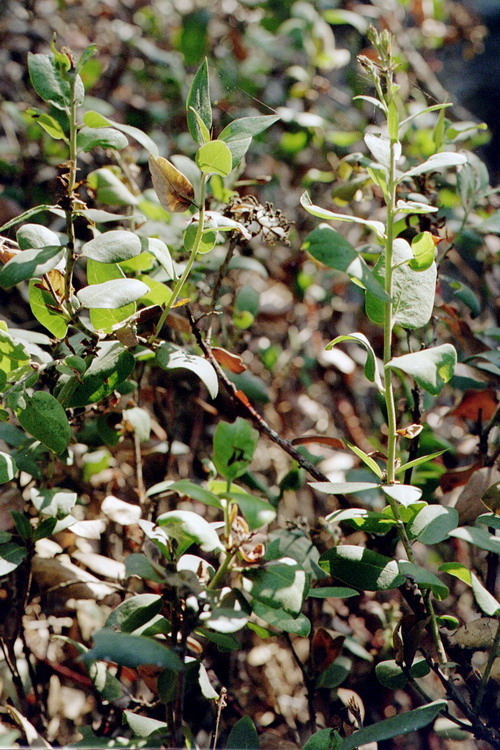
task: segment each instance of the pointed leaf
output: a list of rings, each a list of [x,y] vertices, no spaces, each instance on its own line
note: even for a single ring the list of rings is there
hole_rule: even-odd
[[[192,109],[199,115],[209,132],[212,125],[212,112],[209,87],[209,79],[208,62],[206,58],[199,68],[193,79],[186,102],[188,129],[193,139],[200,145],[204,143],[203,137],[196,117]]]
[[[464,155],[453,152],[442,152],[433,155],[427,160],[421,164],[409,170],[399,177],[399,181],[418,175],[431,172],[438,171],[452,167],[461,165],[466,163],[468,158]]]
[[[452,378],[457,359],[456,349],[450,344],[444,344],[439,346],[394,358],[387,364],[388,368],[401,370],[412,377],[423,389],[435,396],[439,395],[443,387]]]
[[[500,537],[490,534],[486,529],[478,527],[464,526],[450,531],[449,536],[461,539],[482,549],[498,554],[500,554]]]
[[[158,148],[152,139],[147,136],[143,131],[136,127],[115,122],[95,111],[86,111],[83,117],[84,124],[91,128],[100,128],[108,126],[115,128],[120,131],[133,138],[156,158],[158,155]]]
[[[50,54],[33,54],[28,52],[28,65],[31,82],[36,92],[43,100],[52,103],[57,109],[64,110],[69,110],[71,103],[71,87],[69,81],[64,78],[62,73],[56,64],[54,55]]]
[[[226,743],[226,750],[259,750],[260,746],[258,734],[252,720],[249,716],[242,716],[232,728]]]
[[[434,701],[414,710],[400,714],[355,731],[347,738],[343,740],[340,750],[354,750],[363,745],[374,742],[378,742],[415,731],[430,724],[440,712],[447,709],[447,701],[442,699]]]
[[[256,116],[239,118],[230,122],[219,135],[220,140],[228,142],[237,141],[254,137],[268,128],[276,122],[281,119],[280,115],[267,115],[265,116]]]
[[[446,450],[440,450],[428,455],[419,457],[413,460],[402,465],[396,469],[396,474],[399,474],[405,472],[409,469],[421,465],[438,457],[447,451]]]
[[[422,567],[407,561],[401,560],[398,564],[400,572],[403,576],[407,577],[416,582],[422,588],[430,589],[435,597],[439,600],[445,600],[449,595],[449,590],[436,575]]]
[[[320,218],[328,220],[335,220],[361,224],[370,228],[381,238],[385,238],[385,227],[382,222],[371,220],[367,220],[354,216],[335,213],[316,205],[312,204],[311,200],[307,192],[302,194],[300,201],[303,208],[309,213]]]
[[[342,483],[322,482],[309,482],[309,484],[314,490],[328,494],[352,494],[376,489],[381,486],[377,483],[369,482],[346,482]]]

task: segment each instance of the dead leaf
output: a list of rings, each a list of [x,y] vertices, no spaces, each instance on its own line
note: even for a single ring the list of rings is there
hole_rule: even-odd
[[[497,515],[500,515],[500,482],[496,482],[490,486],[482,496],[481,500],[486,507],[491,511]]]
[[[411,424],[403,428],[396,430],[397,434],[408,439],[412,439],[416,437],[421,433],[423,429],[423,425],[419,424]]]
[[[447,493],[458,487],[465,485],[470,478],[477,470],[481,468],[481,464],[475,461],[472,465],[451,470],[442,475],[439,480],[440,486],[444,493]]]
[[[498,406],[498,401],[496,391],[491,388],[486,390],[472,390],[466,391],[460,403],[449,413],[454,416],[476,421],[480,418],[484,422],[492,418]]]
[[[474,522],[478,516],[484,513],[484,504],[481,499],[484,494],[492,485],[500,480],[500,471],[493,467],[485,467],[476,471],[470,478],[455,503],[455,507],[459,514],[459,525],[466,525]]]
[[[186,211],[194,202],[194,189],[191,183],[185,175],[181,172],[170,162],[161,156],[156,158],[150,155],[149,162],[149,167],[152,178],[154,188],[161,205],[169,212],[179,212]]]
[[[234,354],[220,347],[212,347],[211,350],[214,357],[219,364],[223,367],[234,373],[239,374],[246,370],[246,366],[243,362],[240,356]]]
[[[310,443],[314,443],[328,446],[335,449],[340,450],[345,450],[346,446],[342,440],[333,437],[312,435],[313,436],[308,436],[298,437],[291,440],[292,445],[301,445]]]
[[[312,642],[312,657],[315,671],[318,675],[325,670],[337,659],[341,652],[345,640],[345,636],[335,631],[320,627],[314,635]]]

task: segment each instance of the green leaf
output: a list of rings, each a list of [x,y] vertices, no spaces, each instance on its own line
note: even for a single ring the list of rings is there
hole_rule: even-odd
[[[406,507],[418,502],[422,495],[422,489],[409,485],[395,484],[393,485],[381,485],[381,488],[385,495],[390,497]]]
[[[59,245],[24,250],[13,257],[4,265],[0,271],[0,287],[9,288],[25,280],[35,277],[39,277],[56,267],[63,257],[64,249]]]
[[[498,554],[500,554],[500,537],[491,535],[487,530],[476,526],[464,526],[450,531],[449,536],[461,539],[482,549]]]
[[[93,635],[94,647],[83,657],[84,661],[91,659],[100,659],[107,661],[115,662],[120,665],[133,668],[146,664],[178,671],[182,670],[182,664],[176,653],[159,642],[150,638],[126,633],[117,632],[104,627]]]
[[[184,495],[204,504],[221,509],[223,507],[219,497],[213,493],[196,483],[186,479],[182,480],[174,481],[169,480],[159,483],[151,487],[146,493],[146,497],[170,491],[174,491],[181,495]]]
[[[430,589],[437,600],[445,600],[449,595],[449,589],[435,574],[413,563],[405,561],[398,561],[399,569],[402,575],[416,581],[420,587]]]
[[[258,734],[252,719],[246,715],[239,719],[231,730],[226,745],[226,750],[259,750],[260,746]]]
[[[82,306],[94,309],[115,309],[129,304],[135,301],[144,295],[149,291],[149,287],[141,281],[134,279],[122,278],[124,279],[116,279],[93,285],[90,285],[78,291],[77,296]]]
[[[468,568],[461,564],[460,563],[445,563],[440,566],[439,570],[458,578],[472,587],[473,592],[475,599],[483,613],[490,616],[496,616],[500,614],[500,604],[496,599],[484,586],[474,573],[471,572]]]
[[[97,200],[102,203],[112,206],[123,206],[135,205],[139,202],[138,198],[117,175],[112,169],[105,167],[95,170],[87,175],[87,180],[88,186],[95,192]]]
[[[361,333],[353,333],[351,334],[338,336],[330,342],[325,349],[329,350],[339,343],[345,341],[355,341],[365,347],[367,351],[367,357],[364,370],[366,376],[369,381],[375,383],[380,392],[383,393],[384,389],[381,376],[378,369],[376,359],[375,353],[369,341],[365,335]]]
[[[219,135],[219,140],[227,142],[238,141],[254,137],[268,128],[276,122],[281,119],[280,115],[268,115],[264,116],[257,116],[245,117],[233,120],[227,125]]]
[[[422,327],[428,323],[432,314],[434,303],[437,271],[434,262],[428,269],[419,271],[413,270],[410,266],[414,256],[412,249],[406,240],[399,238],[393,241],[393,322],[411,330]],[[379,298],[369,291],[366,296],[366,312],[371,321],[383,327],[384,320],[384,307]],[[382,284],[385,276],[385,255],[381,255],[373,270],[374,277]]]
[[[402,465],[396,469],[396,474],[399,474],[405,472],[409,469],[428,462],[431,461],[446,452],[446,449],[423,456],[417,458],[413,460]]]
[[[408,178],[422,174],[436,171],[440,171],[447,168],[461,165],[466,163],[468,158],[464,155],[453,152],[442,152],[432,155],[429,159],[404,173],[399,177],[398,182],[400,182]]]
[[[309,588],[308,597],[321,599],[326,598],[348,598],[359,595],[359,591],[357,591],[348,587],[342,587],[335,586],[331,587],[321,587]]]
[[[341,746],[342,740],[337,730],[328,728],[326,729],[322,729],[311,735],[303,747],[303,750],[340,750]]]
[[[123,230],[112,230],[106,232],[87,242],[82,246],[81,255],[99,262],[108,264],[115,263],[132,258],[140,254],[145,248],[145,244],[136,233]]]
[[[205,144],[200,147],[196,154],[196,163],[202,172],[209,174],[217,174],[223,177],[229,175],[232,169],[232,155],[230,150],[224,142],[219,140],[215,140]]]
[[[322,482],[309,482],[309,484],[314,490],[328,494],[353,494],[376,489],[380,487],[379,483],[367,482],[346,482],[342,483]]]
[[[214,551],[218,552],[222,550],[223,546],[214,528],[203,518],[198,514],[191,511],[179,510],[174,510],[160,515],[157,519],[157,523],[166,532],[169,537],[177,540],[180,546],[179,554],[181,554],[193,544],[198,544],[202,550],[209,552]]]
[[[412,239],[411,248],[414,256],[413,260],[410,261],[409,266],[412,270],[419,272],[425,271],[433,265],[436,253],[435,245],[430,232],[426,231],[418,234]]]
[[[439,346],[393,358],[386,366],[392,369],[398,369],[413,377],[418,384],[432,395],[438,396],[445,384],[452,378],[457,360],[457,354],[455,348],[450,344],[444,344]]]
[[[160,572],[162,571],[156,569],[148,558],[143,553],[132,553],[126,557],[125,562],[126,575],[129,577],[134,575],[146,580],[164,584],[165,582],[165,576]]]
[[[243,586],[253,599],[269,607],[283,609],[286,613],[295,617],[300,613],[308,588],[308,577],[304,570],[292,558],[282,558],[281,560],[271,561],[263,567],[245,570]]]
[[[284,609],[271,607],[257,600],[252,600],[252,608],[254,613],[268,624],[280,631],[294,634],[303,637],[307,637],[311,629],[311,624],[308,618],[303,614],[295,616],[290,615]]]
[[[7,377],[13,371],[29,363],[29,354],[22,343],[14,340],[8,332],[0,328],[0,373],[3,372]]]
[[[408,680],[408,671],[411,677],[418,678],[425,676],[430,672],[430,668],[425,659],[421,658],[413,662],[409,670],[405,673],[402,667],[396,663],[396,661],[392,659],[381,662],[375,666],[375,673],[380,683],[385,687],[395,690],[404,688]]]
[[[161,611],[163,605],[163,601],[161,595],[153,594],[140,594],[131,597],[122,602],[111,612],[106,620],[105,627],[109,628],[118,629],[122,632],[131,632],[150,621],[153,617]]]
[[[67,141],[65,133],[60,123],[56,119],[36,108],[29,108],[26,112],[31,118],[37,124],[55,140],[59,140],[61,139]]]
[[[16,462],[10,454],[0,451],[0,483],[4,483],[9,481],[13,479],[17,472]]]
[[[5,231],[40,213],[46,211],[52,213],[60,218],[64,218],[65,214],[63,210],[57,205],[42,204],[29,209],[0,226],[0,231]]]
[[[258,432],[252,428],[247,421],[240,417],[232,423],[219,422],[216,429],[213,442],[213,462],[218,472],[230,482],[243,474],[252,460],[258,440]]]
[[[367,132],[364,136],[364,140],[370,152],[378,164],[382,165],[387,171],[389,168],[391,157],[391,140],[388,138],[377,133]],[[401,152],[401,144],[397,141],[394,145],[394,152],[396,161],[400,158]]]
[[[346,273],[351,279],[361,283],[366,290],[370,290],[373,295],[387,302],[388,297],[380,283],[376,280],[365,261],[345,238],[326,224],[322,224],[306,237],[303,248],[317,260],[328,267]]]
[[[209,230],[202,233],[201,241],[198,247],[198,254],[205,254],[211,251],[215,246],[217,235],[216,231]],[[198,228],[198,223],[192,222],[186,229],[184,235],[184,247],[185,251],[190,253],[194,246]]]
[[[108,126],[112,127],[133,138],[150,153],[155,157],[159,156],[158,148],[152,139],[141,130],[133,126],[127,125],[113,121],[99,113],[94,111],[86,111],[83,117],[84,124],[90,128],[100,128]]]
[[[69,81],[65,79],[61,70],[57,64],[53,54],[36,54],[28,53],[28,65],[30,77],[33,86],[38,95],[45,101],[49,102],[59,109],[64,110],[69,110],[71,103],[71,87]]]
[[[156,732],[165,732],[168,730],[168,726],[166,722],[138,714],[126,709],[123,713],[124,718],[132,731],[133,735],[136,737],[146,738]]]
[[[146,442],[150,439],[151,429],[151,418],[150,414],[146,409],[139,407],[130,407],[123,410],[122,415],[122,420],[130,425],[139,442]]]
[[[12,542],[8,542],[0,544],[0,577],[7,575],[17,568],[27,556],[27,549],[23,546],[21,546]]]
[[[125,320],[135,313],[137,305],[133,301],[132,303],[113,309],[104,309],[94,308],[90,310],[90,319],[93,326],[96,331],[103,331],[107,333],[113,333],[113,326]],[[121,279],[125,278],[124,273],[118,264],[114,263],[103,263],[89,258],[87,262],[87,280],[90,285],[97,285],[115,279]]]
[[[116,150],[120,150],[128,146],[128,141],[125,135],[118,130],[110,127],[94,128],[84,127],[78,131],[77,140],[77,148],[85,152],[89,152],[94,148],[98,146],[105,149],[109,148]]]
[[[251,144],[251,138],[241,140],[231,141],[227,144],[232,156],[232,169],[236,168],[239,164],[241,160],[248,150]]]
[[[400,574],[397,562],[389,558],[367,549],[352,545],[340,545],[325,552],[320,558],[320,566],[331,575],[356,589],[362,589],[372,591],[386,590],[398,587],[404,583],[404,577]]]
[[[192,110],[198,114],[209,132],[212,125],[212,111],[210,98],[208,62],[206,57],[194,77],[188,94],[186,102],[188,129],[193,139],[200,145],[204,143],[203,135],[201,132],[196,116]]]
[[[276,510],[271,504],[264,500],[250,494],[233,484],[230,492],[227,492],[227,482],[223,480],[211,480],[209,483],[210,490],[224,498],[234,500],[238,505],[240,511],[247,521],[251,530],[257,529],[272,522],[276,516]]]
[[[385,238],[385,227],[382,222],[371,220],[365,220],[353,215],[348,215],[335,213],[316,205],[312,204],[311,200],[307,192],[300,197],[300,203],[305,210],[310,214],[322,219],[348,222],[353,223],[358,223],[368,227],[373,231],[381,238]]]
[[[439,543],[448,537],[449,532],[456,528],[459,522],[458,512],[455,508],[438,505],[428,505],[418,512],[408,527],[408,532],[411,538],[414,538],[424,544],[431,545]]]
[[[59,518],[63,518],[70,514],[70,512],[77,502],[78,498],[77,493],[69,490],[56,488],[57,489],[45,489],[33,488],[31,491],[31,501],[40,514]]]
[[[35,248],[44,248],[48,246],[52,246],[61,245],[59,236],[54,232],[41,224],[34,224],[28,223],[19,228],[16,234],[16,239],[21,250],[27,250]]]
[[[166,274],[168,280],[175,279],[176,277],[175,271],[170,253],[166,244],[162,241],[156,238],[148,238],[146,250],[155,257],[155,258],[162,267]]]
[[[44,391],[37,391],[31,396],[25,395],[26,406],[18,414],[19,421],[24,430],[48,448],[58,454],[62,453],[66,448],[71,437],[71,431],[66,414],[64,409],[54,396]]]
[[[58,306],[52,295],[48,290],[41,288],[40,283],[37,279],[31,279],[29,283],[29,302],[32,313],[39,323],[45,327],[51,334],[57,338],[62,339],[66,336],[68,328],[68,324],[65,317],[52,308]]]
[[[165,370],[186,369],[197,375],[204,384],[212,398],[216,398],[218,391],[218,380],[216,371],[210,363],[202,357],[190,354],[184,350],[165,343],[160,346],[156,354],[156,361],[159,366]]]
[[[383,472],[375,460],[361,449],[354,445],[346,441],[345,441],[348,448],[360,458],[362,462],[370,468],[372,472],[376,474],[381,480],[383,476]]]
[[[98,402],[112,393],[118,385],[128,377],[134,368],[135,362],[133,355],[117,342],[107,341],[102,344],[98,353],[93,359],[90,366],[65,405],[72,408]]]
[[[447,701],[442,699],[434,701],[412,711],[406,712],[381,721],[353,732],[349,737],[343,740],[340,750],[356,750],[359,746],[374,742],[378,742],[415,731],[430,724],[439,713],[447,708]]]

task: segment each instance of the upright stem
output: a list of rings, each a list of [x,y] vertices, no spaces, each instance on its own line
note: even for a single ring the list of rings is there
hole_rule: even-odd
[[[201,180],[200,203],[198,226],[193,246],[185,268],[181,276],[178,280],[174,288],[170,299],[167,303],[157,324],[155,329],[148,342],[150,344],[154,342],[158,337],[170,311],[176,302],[180,292],[186,281],[190,273],[203,238],[205,210],[205,199],[207,175],[204,173]]]
[[[67,188],[68,202],[66,209],[66,226],[68,238],[66,257],[66,264],[64,280],[64,305],[68,307],[68,312],[71,313],[71,306],[70,301],[72,293],[72,280],[75,261],[74,201],[74,193],[76,185],[77,165],[77,106],[75,86],[77,77],[75,72],[71,79],[71,104],[69,118],[69,167]]]
[[[488,659],[483,673],[474,704],[474,711],[479,713],[486,689],[493,665],[497,656],[500,643],[500,620],[499,618],[496,632]]]

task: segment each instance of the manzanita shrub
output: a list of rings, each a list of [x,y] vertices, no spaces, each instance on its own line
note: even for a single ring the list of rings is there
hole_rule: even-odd
[[[498,485],[494,478],[482,490],[485,512],[462,526],[457,509],[437,503],[416,475],[446,450],[419,451],[423,412],[453,378],[458,356],[453,343],[441,342],[433,322],[440,242],[448,237],[434,200],[437,184],[459,194],[464,209],[462,231],[477,204],[489,195],[488,177],[479,161],[445,145],[451,129],[444,103],[416,110],[400,97],[389,34],[370,33],[377,57],[359,59],[373,86],[373,95],[357,97],[374,108],[381,122],[364,134],[368,155],[355,155],[364,185],[381,198],[377,216],[366,218],[319,207],[304,193],[301,207],[322,221],[304,240],[304,250],[324,267],[347,275],[364,293],[366,318],[383,333],[381,350],[362,331],[339,335],[328,346],[359,344],[366,352],[365,376],[375,391],[386,421],[372,454],[345,440],[327,438],[325,443],[353,453],[367,469],[363,481],[331,483],[298,450],[271,430],[227,373],[237,375],[242,362],[211,337],[222,280],[229,267],[251,267],[252,258],[231,256],[257,233],[279,240],[286,239],[287,221],[278,213],[234,192],[238,171],[252,140],[280,119],[274,115],[237,118],[214,136],[207,62],[195,74],[186,101],[187,129],[198,147],[194,161],[182,156],[164,158],[148,134],[87,109],[80,72],[96,50],[89,47],[77,61],[67,49],[29,56],[29,78],[47,108],[29,112],[45,133],[65,149],[59,202],[34,207],[5,225],[0,284],[5,290],[19,285],[39,326],[36,330],[0,329],[0,387],[2,391],[0,481],[22,491],[24,507],[12,512],[13,530],[0,532],[0,575],[11,604],[0,617],[0,637],[12,679],[9,712],[29,741],[44,733],[43,716],[33,710],[33,701],[45,701],[34,659],[27,658],[28,675],[19,668],[18,638],[24,641],[22,616],[31,594],[31,573],[52,577],[54,587],[74,588],[74,599],[116,597],[90,641],[59,634],[99,702],[100,727],[81,726],[78,747],[198,747],[200,731],[211,747],[259,748],[259,735],[252,716],[241,716],[229,732],[221,730],[232,684],[215,683],[206,667],[240,650],[242,638],[284,639],[302,673],[310,716],[294,734],[307,750],[346,750],[431,726],[452,737],[474,736],[498,746],[490,684],[500,637],[500,605],[481,571],[425,550],[448,540],[461,539],[494,557],[498,554]],[[141,451],[151,432],[150,413],[140,403],[141,382],[154,381],[153,372],[191,371],[214,400],[222,383],[246,417],[217,423],[205,482],[169,477],[148,487],[142,472]],[[335,725],[322,725],[316,699],[338,700],[336,692],[355,670],[351,656],[371,662],[374,656],[344,633],[333,632],[321,607],[328,600],[400,591],[402,615],[387,624],[392,636],[374,669],[376,679],[389,691],[410,687],[418,697],[419,707],[364,726],[355,698]],[[86,479],[109,466],[109,452],[126,434],[133,435],[137,503],[108,495],[99,509],[104,517],[139,540],[124,559],[123,583],[114,589],[57,554],[48,560],[37,555],[41,541],[68,533],[95,540],[103,534],[102,520],[84,518],[75,471]],[[299,464],[312,474],[311,490],[337,497],[341,507],[322,519],[317,534],[299,524],[281,527],[276,520],[283,492],[300,489],[303,479]],[[286,450],[297,461],[275,494],[248,474],[261,432]],[[491,639],[452,642],[448,636],[461,623],[445,606],[454,577],[469,587]],[[422,162],[404,154],[419,118],[433,118],[431,153]],[[132,141],[140,146],[156,192],[141,191],[122,152]],[[242,288],[231,320],[239,331],[250,327],[256,310],[254,298]],[[496,454],[494,418],[482,433],[483,466],[491,471]],[[369,236],[357,249],[331,225],[341,221],[359,225]],[[116,155],[115,163],[100,165],[80,179],[96,147]],[[487,651],[481,671],[469,677],[474,649]],[[471,305],[471,290],[452,279],[449,284]],[[307,637],[310,649],[305,660],[295,645]],[[363,543],[344,543],[352,530],[361,532]],[[155,700],[142,700],[138,685],[145,684]],[[372,509],[362,502],[364,491],[377,498]],[[216,273],[209,296],[203,274]],[[201,317],[195,319],[189,303],[195,300]],[[213,267],[203,256],[219,251]],[[168,226],[168,245],[157,226]],[[121,214],[95,206],[121,206]]]

